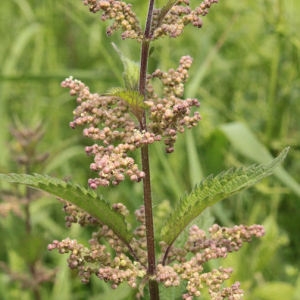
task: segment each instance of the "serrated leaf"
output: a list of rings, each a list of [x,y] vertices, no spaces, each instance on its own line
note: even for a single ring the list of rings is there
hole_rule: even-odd
[[[87,189],[79,185],[64,181],[50,176],[37,174],[32,175],[24,174],[0,174],[0,179],[9,182],[23,184],[36,189],[42,190],[67,201],[75,205],[111,228],[117,236],[125,242],[129,242],[132,236],[127,230],[127,227],[123,216],[113,210],[107,202],[96,194],[93,190]]]
[[[139,92],[140,91],[132,90],[128,90],[121,88],[113,88],[109,90],[108,94],[114,96],[121,98],[124,101],[132,108],[137,108],[141,109],[146,107],[143,101],[144,98],[143,97]]]
[[[173,243],[178,236],[192,220],[196,218],[206,208],[236,193],[253,185],[265,177],[270,175],[273,171],[287,155],[289,148],[285,148],[278,157],[274,159],[268,164],[257,164],[247,167],[237,168],[222,172],[216,176],[210,176],[205,179],[198,185],[194,189],[191,193],[183,197],[168,218],[161,232],[161,239],[169,245]]]
[[[141,117],[146,106],[145,107],[144,100],[143,102],[144,98],[137,90],[128,90],[121,88],[113,88],[109,90],[107,94],[113,96],[117,97],[121,99],[128,104],[129,107],[131,112],[136,116],[139,121]]]

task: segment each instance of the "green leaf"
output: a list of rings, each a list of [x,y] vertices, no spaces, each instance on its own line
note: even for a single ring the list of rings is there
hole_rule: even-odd
[[[211,175],[202,181],[195,187],[191,193],[183,197],[168,218],[161,232],[161,239],[169,245],[173,243],[178,236],[192,220],[196,218],[206,208],[244,189],[248,188],[272,173],[274,168],[280,164],[286,156],[290,148],[285,148],[278,157],[273,160],[268,164],[253,165],[246,168],[245,167],[232,169],[222,172],[215,177]]]
[[[107,94],[121,98],[124,101],[132,108],[138,109],[142,109],[146,107],[143,101],[144,98],[143,97],[139,92],[140,91],[132,90],[128,90],[121,88],[113,88],[109,90]]]
[[[144,103],[144,97],[136,90],[128,90],[121,88],[113,88],[109,90],[107,94],[113,96],[117,97],[121,99],[128,104],[131,112],[136,116],[138,120],[140,120],[143,114],[143,112],[146,107]]]
[[[47,192],[55,196],[63,199],[75,205],[111,228],[117,236],[125,242],[128,243],[133,235],[127,231],[127,227],[123,216],[113,210],[107,202],[96,194],[93,190],[87,189],[79,185],[64,181],[50,176],[37,174],[32,175],[24,174],[0,174],[0,179],[13,183],[25,184],[27,186]]]

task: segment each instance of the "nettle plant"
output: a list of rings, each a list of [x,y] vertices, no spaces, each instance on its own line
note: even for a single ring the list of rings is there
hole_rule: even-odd
[[[136,291],[136,298],[160,299],[159,289],[180,286],[182,299],[193,299],[202,295],[203,290],[208,291],[211,299],[240,299],[244,296],[238,281],[227,288],[223,282],[231,277],[232,269],[220,267],[210,270],[206,266],[209,261],[225,257],[231,252],[239,250],[244,242],[250,242],[253,237],[262,237],[265,229],[260,225],[245,226],[241,225],[228,228],[215,224],[206,232],[195,225],[187,226],[208,207],[225,198],[252,185],[272,173],[274,169],[286,156],[288,148],[267,165],[255,165],[245,168],[232,169],[204,179],[189,193],[182,196],[170,213],[160,231],[156,232],[154,228],[149,159],[149,145],[164,142],[166,153],[174,152],[174,146],[178,134],[197,125],[201,118],[196,108],[200,105],[197,99],[183,99],[184,87],[192,61],[191,56],[184,56],[180,59],[178,68],[165,71],[158,69],[151,74],[147,73],[150,45],[155,40],[167,37],[175,38],[182,34],[185,26],[191,24],[199,29],[202,25],[202,19],[217,0],[206,0],[192,8],[189,0],[168,0],[162,8],[154,8],[154,0],[150,0],[144,30],[131,5],[123,1],[107,0],[84,0],[84,4],[94,13],[102,13],[102,21],[111,20],[111,25],[106,29],[109,36],[116,30],[120,30],[122,39],[134,39],[139,43],[141,52],[139,65],[123,55],[114,45],[124,65],[124,87],[114,88],[105,93],[99,94],[90,92],[89,87],[80,81],[70,77],[62,82],[62,86],[69,89],[71,95],[76,97],[78,106],[74,111],[74,120],[69,124],[72,128],[84,126],[83,135],[91,139],[94,144],[85,148],[86,153],[95,157],[89,168],[97,173],[97,177],[89,179],[89,188],[47,176],[36,174],[15,174],[1,175],[2,179],[23,184],[51,193],[64,201],[67,225],[78,223],[83,226],[93,226],[94,230],[87,246],[69,238],[49,244],[48,249],[69,254],[68,262],[69,268],[77,270],[82,283],[87,283],[93,275],[111,284],[111,288],[117,288],[121,283],[125,282]],[[132,181],[139,182],[143,185],[143,201],[135,214],[138,226],[134,227],[129,217],[130,213],[123,203],[111,204],[93,191],[99,187],[116,186],[127,178]],[[176,243],[179,236],[188,227],[185,243]],[[139,150],[141,154],[141,167],[131,154]],[[158,91],[154,81],[160,82],[162,87]]]

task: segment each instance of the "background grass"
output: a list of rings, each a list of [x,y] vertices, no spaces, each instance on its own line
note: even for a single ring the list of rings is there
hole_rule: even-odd
[[[239,253],[230,256],[225,263],[235,268],[233,280],[240,280],[248,300],[300,299],[300,252],[299,225],[300,205],[299,197],[300,167],[300,75],[299,1],[291,0],[234,1],[228,0],[215,5],[204,19],[204,27],[200,30],[188,27],[181,38],[158,40],[153,44],[154,50],[149,66],[150,70],[176,67],[181,56],[188,54],[195,58],[186,89],[186,97],[198,97],[201,102],[200,111],[203,119],[198,127],[178,139],[175,154],[165,155],[161,146],[152,146],[151,151],[154,202],[158,213],[170,206],[205,176],[233,166],[239,166],[269,158],[261,154],[275,155],[288,144],[292,147],[284,166],[287,172],[268,178],[254,188],[244,192],[214,207],[199,221],[207,228],[213,221],[224,225],[261,223],[265,225],[267,233],[263,239],[243,248]],[[139,47],[135,41],[121,41],[117,33],[106,39],[105,31],[106,25],[99,21],[99,15],[90,14],[80,1],[55,1],[15,0],[0,2],[0,32],[1,36],[0,57],[0,172],[25,172],[17,163],[15,155],[21,147],[9,132],[12,125],[31,128],[42,122],[45,134],[36,147],[39,152],[49,152],[49,159],[42,165],[35,165],[32,170],[70,179],[85,185],[91,175],[83,147],[90,142],[82,139],[80,130],[73,131],[68,127],[76,103],[60,85],[61,80],[71,75],[90,85],[92,91],[101,93],[112,87],[121,85],[122,78],[121,63],[111,45],[113,41],[127,55],[135,60],[139,60]],[[66,257],[46,252],[46,245],[54,239],[61,239],[67,236],[78,237],[83,241],[88,240],[88,232],[76,227],[70,230],[64,228],[64,217],[59,203],[47,196],[40,196],[30,206],[34,238],[24,241],[24,220],[12,214],[0,220],[1,247],[0,260],[18,273],[28,273],[28,257],[23,253],[38,248],[35,254],[49,269],[60,268],[55,281],[41,286],[41,299],[131,299],[130,290],[122,286],[114,292],[96,278],[86,287],[66,267]],[[132,211],[140,205],[141,186],[127,182],[117,188],[100,191],[110,202],[124,201]],[[32,290],[22,288],[17,281],[10,281],[8,274],[3,271],[0,275],[0,299],[33,299]],[[132,1],[143,23],[146,9],[146,1]],[[22,194],[22,188],[2,185],[3,191]]]

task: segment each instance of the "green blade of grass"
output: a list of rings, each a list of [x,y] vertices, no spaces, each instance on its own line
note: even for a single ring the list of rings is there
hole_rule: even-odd
[[[242,155],[258,163],[265,163],[271,159],[272,159],[272,156],[264,145],[257,139],[255,135],[245,124],[237,122],[226,124],[221,126],[221,129],[224,133],[235,149],[237,151]],[[279,166],[274,172],[274,175],[284,184],[288,187],[296,194],[300,197],[300,185],[287,173],[283,167]]]

